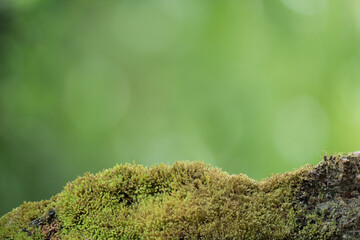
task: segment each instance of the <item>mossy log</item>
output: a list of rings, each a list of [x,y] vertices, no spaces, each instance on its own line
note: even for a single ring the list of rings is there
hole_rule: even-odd
[[[306,166],[298,170],[258,181],[253,180],[244,175],[230,175],[216,168],[212,168],[202,162],[177,162],[171,166],[161,164],[150,168],[132,164],[119,165],[95,175],[88,173],[65,186],[64,190],[49,200],[37,202],[26,202],[0,218],[0,239],[248,239],[360,239],[360,153],[343,154],[327,157],[317,166]]]

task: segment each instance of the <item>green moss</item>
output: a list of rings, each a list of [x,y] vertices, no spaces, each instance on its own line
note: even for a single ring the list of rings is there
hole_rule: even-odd
[[[132,164],[119,165],[95,175],[88,173],[72,182],[67,184],[63,191],[50,200],[24,204],[0,218],[0,239],[116,239],[284,239],[326,239],[334,235],[336,223],[330,220],[324,223],[323,219],[327,212],[325,208],[319,213],[307,210],[308,205],[302,203],[304,189],[314,177],[310,174],[317,168],[307,166],[294,172],[279,175],[257,182],[244,175],[230,175],[216,168],[211,168],[202,162],[178,162],[171,166],[161,164],[150,168]],[[49,217],[49,210],[54,210],[56,214],[54,218]],[[313,198],[321,199],[321,195],[310,195],[307,200]],[[37,226],[34,221],[41,222]]]

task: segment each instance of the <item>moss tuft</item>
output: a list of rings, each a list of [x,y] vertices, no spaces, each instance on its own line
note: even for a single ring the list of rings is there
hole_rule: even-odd
[[[359,160],[357,155],[347,155],[346,161],[340,156],[328,158],[316,167],[307,166],[294,172],[276,175],[258,182],[251,179],[244,175],[230,175],[217,168],[211,168],[202,162],[177,162],[172,166],[161,164],[150,168],[132,164],[119,165],[95,175],[88,173],[65,186],[63,191],[49,200],[38,202],[27,202],[0,218],[0,239],[173,239],[336,239],[342,236],[338,230],[339,226],[345,229],[343,222],[350,219],[356,222],[359,214],[357,210],[350,211],[349,203],[354,207],[359,206],[358,200],[352,200],[358,192],[358,170]],[[351,183],[357,186],[344,189],[338,187]],[[340,224],[338,220],[339,214],[347,215]],[[339,209],[344,203],[347,207],[345,212]],[[343,199],[343,203],[335,197]]]

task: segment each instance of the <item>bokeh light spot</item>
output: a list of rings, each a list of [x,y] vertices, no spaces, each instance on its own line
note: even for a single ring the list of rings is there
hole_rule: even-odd
[[[323,11],[326,10],[327,6],[327,1],[325,0],[282,0],[283,4],[289,8],[290,9],[298,13],[309,15],[318,13]]]
[[[129,51],[139,54],[151,54],[160,52],[170,47],[172,43],[176,40],[179,34],[179,26],[175,20],[167,14],[164,13],[164,9],[159,9],[151,2],[143,2],[140,4],[130,4],[128,1],[122,2],[116,9],[116,14],[114,14],[112,25],[112,30],[119,44]]]
[[[348,124],[352,125],[353,131],[359,129],[360,113],[360,93],[360,81],[359,58],[355,57],[347,61],[340,65],[335,76],[337,78],[336,85],[337,93],[339,97],[337,102],[342,111],[346,114],[346,119]]]
[[[70,72],[66,82],[64,98],[64,105],[69,118],[79,129],[86,131],[91,131],[102,130],[114,126],[122,117],[125,113],[128,107],[130,94],[128,85],[122,73],[117,69],[111,68],[109,63],[105,63],[101,61],[96,61],[92,62],[87,62],[84,68],[80,67],[74,69]]]
[[[313,98],[309,96],[300,96],[289,101],[284,104],[278,113],[275,125],[274,134],[275,138],[274,140],[277,148],[284,160],[289,161],[299,167],[307,162],[323,150],[325,145],[328,127],[328,123],[325,111],[321,105]]]

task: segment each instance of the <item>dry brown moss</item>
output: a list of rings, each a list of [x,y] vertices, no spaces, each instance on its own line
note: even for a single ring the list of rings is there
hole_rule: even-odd
[[[324,202],[323,189],[316,184],[317,178],[326,170],[334,173],[340,157],[316,167],[305,167],[299,170],[265,179],[259,182],[250,179],[245,175],[230,175],[216,168],[211,168],[202,162],[178,162],[171,166],[161,164],[150,168],[132,164],[119,165],[95,175],[88,173],[68,184],[63,191],[50,200],[32,203],[25,203],[0,219],[0,239],[22,239],[26,238],[41,239],[310,239],[330,239],[338,234],[335,230],[338,225],[335,218],[329,217],[329,220],[324,221],[325,211],[319,213],[309,209],[309,205]],[[331,202],[322,209],[330,208]],[[359,161],[356,156],[350,161]],[[326,176],[334,177],[328,172]]]

